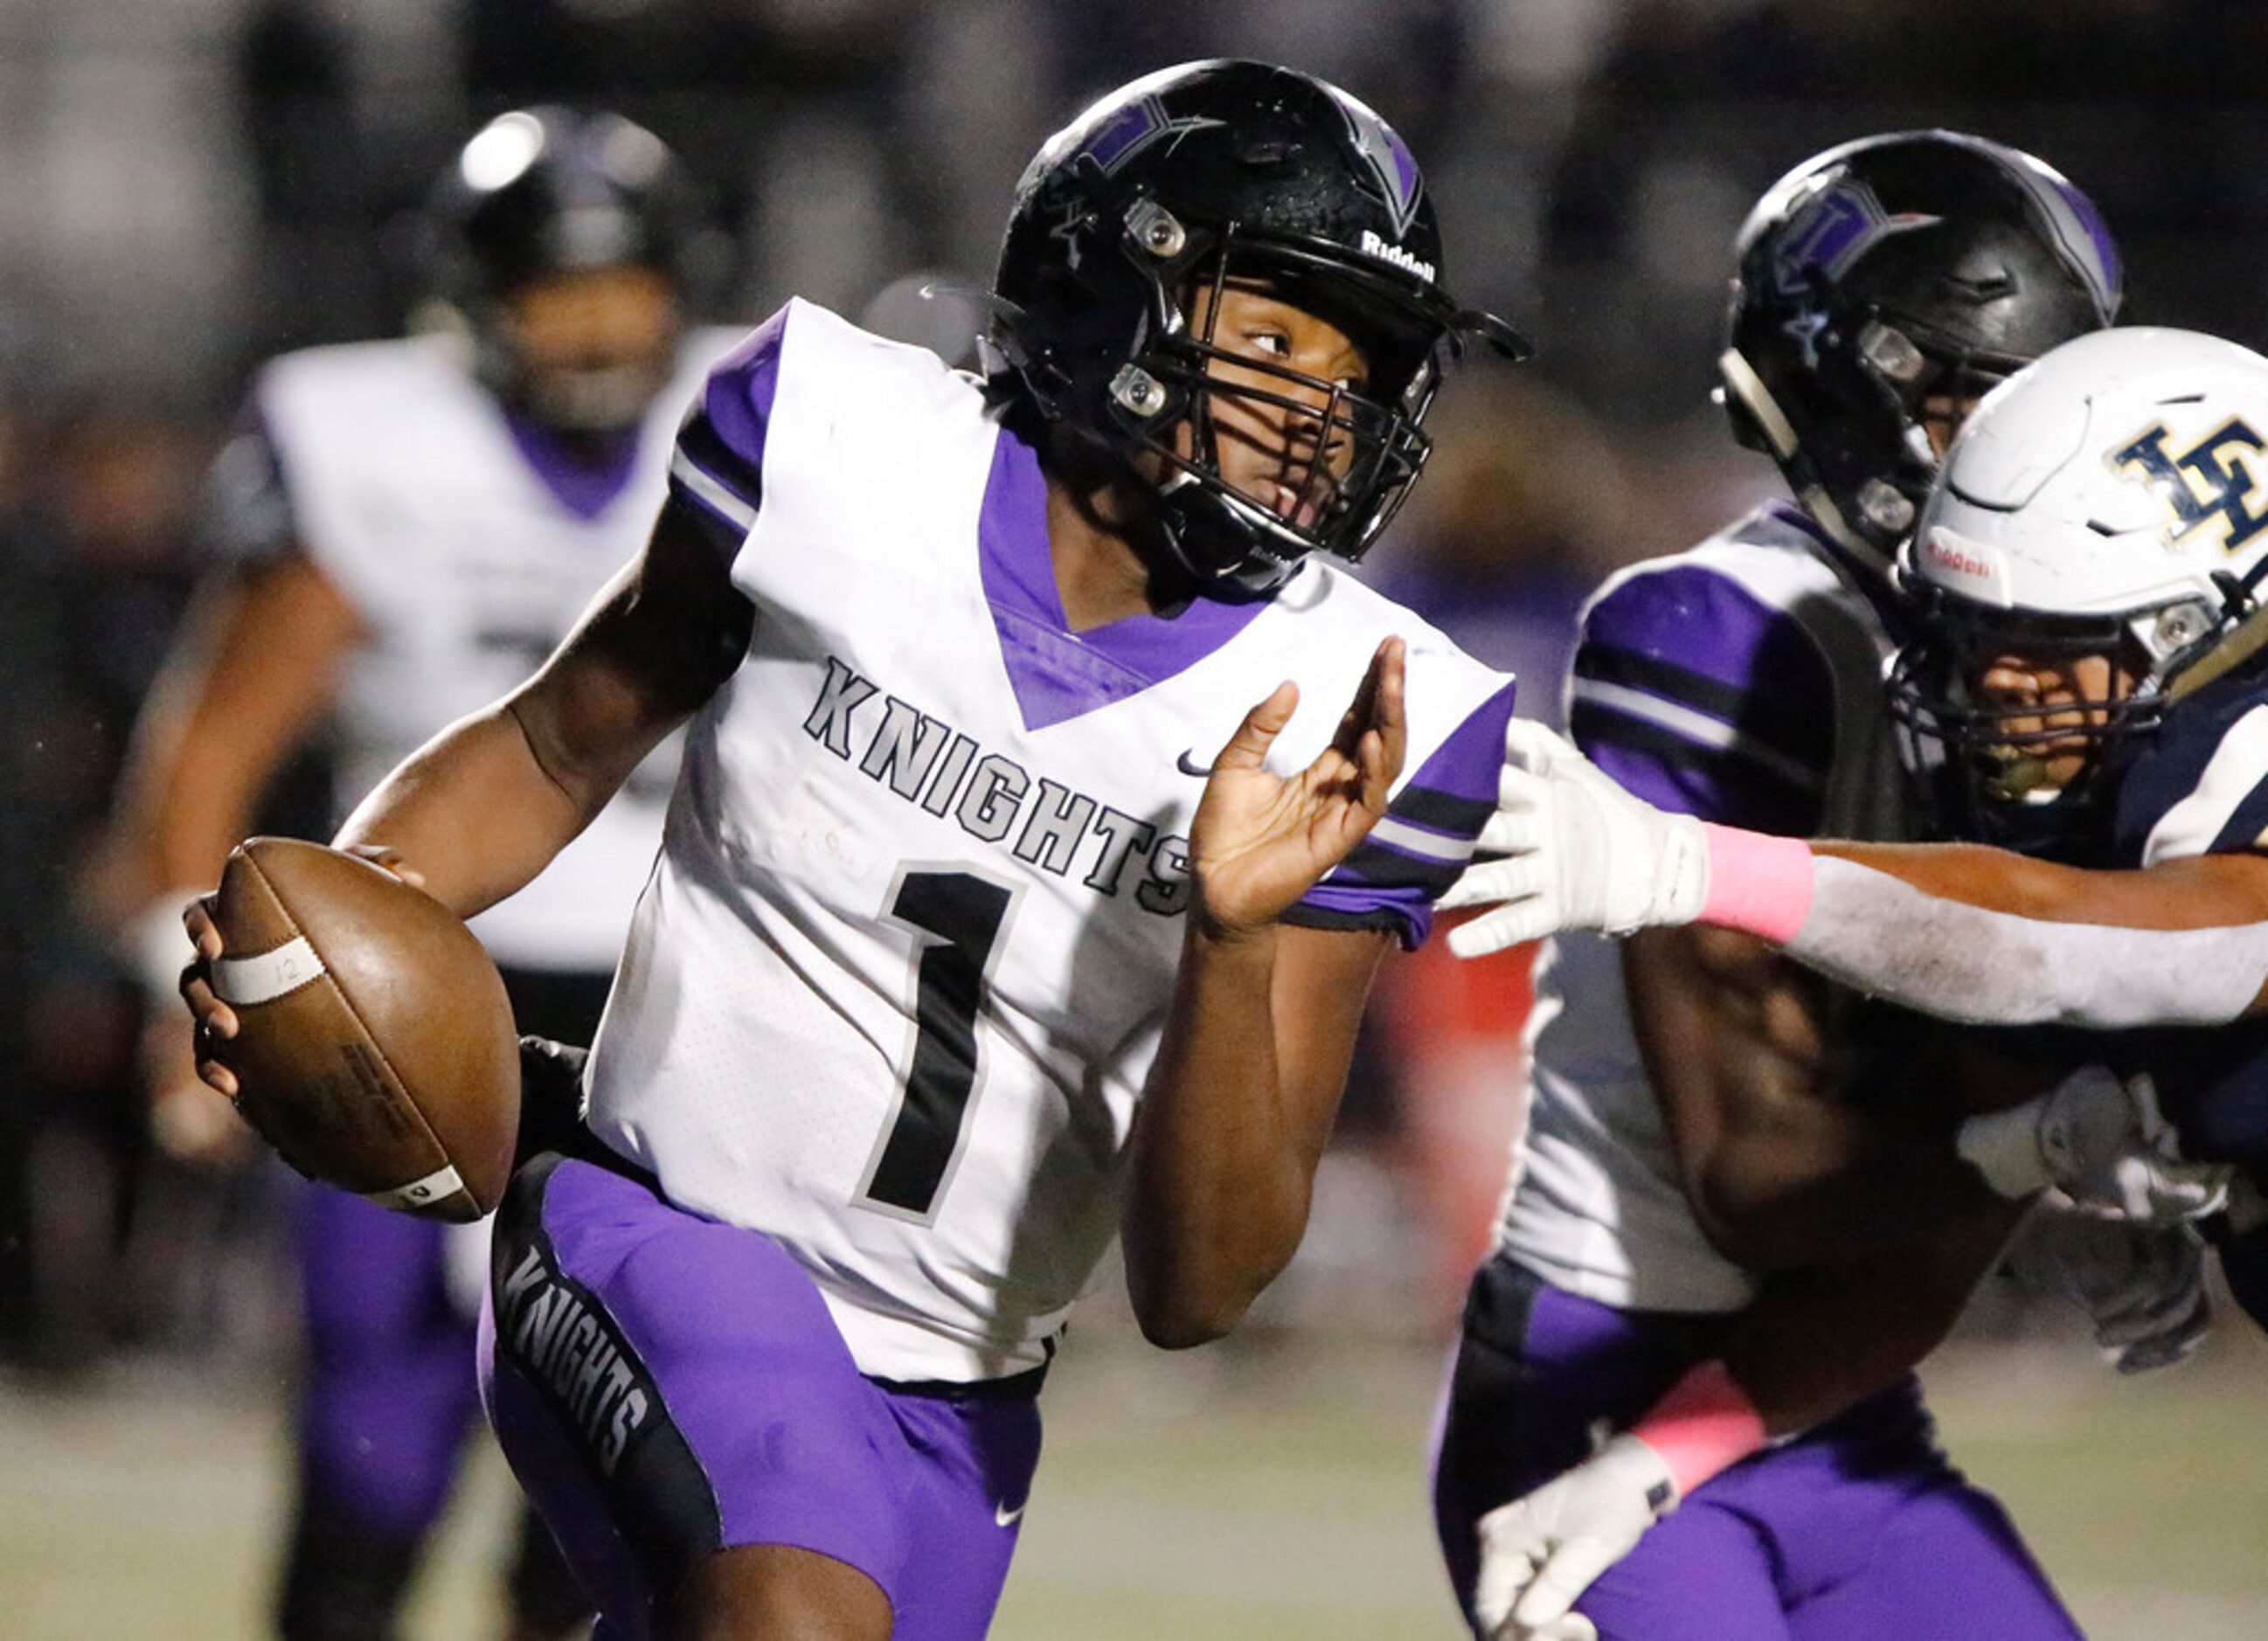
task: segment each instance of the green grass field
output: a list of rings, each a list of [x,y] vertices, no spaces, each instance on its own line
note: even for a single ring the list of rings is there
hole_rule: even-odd
[[[1439,1367],[1432,1350],[1402,1342],[1304,1332],[1180,1357],[1148,1351],[1107,1318],[1072,1339],[1047,1394],[1048,1451],[996,1633],[1005,1641],[1456,1637],[1461,1632],[1432,1558],[1420,1457]],[[2003,1494],[2095,1641],[2256,1641],[2268,1634],[2268,1472],[2261,1431],[2268,1395],[2268,1343],[2236,1322],[2196,1361],[2154,1378],[2120,1381],[2081,1348],[1956,1346],[1930,1374],[1948,1443],[1972,1474]],[[239,1641],[261,1635],[269,1538],[282,1505],[281,1390],[248,1385],[188,1387],[172,1378],[122,1370],[70,1396],[0,1389],[0,1628],[11,1641]],[[489,1461],[476,1469],[420,1590],[410,1633],[420,1641],[478,1641],[494,1632],[486,1568],[500,1537],[506,1478]]]

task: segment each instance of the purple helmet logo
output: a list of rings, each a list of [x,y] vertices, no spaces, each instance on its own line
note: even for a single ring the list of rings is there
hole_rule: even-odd
[[[1371,107],[1334,86],[1324,85],[1346,118],[1355,149],[1380,184],[1381,196],[1388,207],[1397,239],[1406,237],[1414,220],[1423,195],[1424,180],[1413,155],[1398,134]]]
[[[1778,292],[1791,296],[1808,288],[1815,279],[1836,284],[1870,248],[1891,235],[1930,226],[1942,218],[1926,213],[1889,214],[1871,188],[1860,181],[1840,176],[1808,200],[1797,210],[1771,254],[1771,279]]]
[[[1198,116],[1174,119],[1156,96],[1144,96],[1126,105],[1088,135],[1071,158],[1093,158],[1108,175],[1160,137],[1219,125],[1220,121]]]

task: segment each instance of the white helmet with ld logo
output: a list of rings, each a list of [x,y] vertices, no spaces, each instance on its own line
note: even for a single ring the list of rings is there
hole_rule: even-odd
[[[2268,359],[2224,339],[2175,329],[2132,327],[2092,333],[2059,346],[1991,393],[1955,441],[1909,545],[1902,585],[1915,605],[1921,629],[1894,663],[1889,692],[1909,765],[1928,776],[1933,795],[1962,835],[2021,844],[2060,830],[2088,798],[2084,786],[2044,790],[2036,747],[2083,737],[2095,743],[2090,771],[2112,740],[2153,725],[2169,703],[2244,662],[2268,639],[2268,620],[2252,621],[2268,563]],[[1993,659],[2012,654],[2039,659],[2110,657],[2117,681],[2104,699],[2081,701],[2043,727],[2037,706],[1980,700],[1975,682]]]

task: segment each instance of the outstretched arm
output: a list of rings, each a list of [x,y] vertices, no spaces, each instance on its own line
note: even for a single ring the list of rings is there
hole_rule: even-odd
[[[1365,997],[1388,936],[1371,931],[1324,931],[1281,924],[1282,914],[1370,833],[1404,761],[1403,645],[1393,639],[1381,645],[1332,744],[1297,778],[1279,781],[1262,766],[1267,749],[1291,719],[1298,692],[1287,683],[1251,711],[1217,761],[1191,833],[1196,892],[1162,1044],[1145,1087],[1133,1136],[1132,1181],[1122,1218],[1130,1293],[1146,1337],[1167,1348],[1199,1344],[1227,1332],[1294,1254],[1305,1228],[1314,1174],[1336,1113]]]
[[[2154,1024],[2217,1024],[2268,1008],[2268,856],[2232,852],[2166,861],[2140,871],[2091,872],[1980,846],[1801,843],[1668,815],[1621,790],[1572,747],[1536,725],[1515,723],[1509,732],[1499,808],[1481,843],[1508,856],[1472,868],[1441,904],[1495,908],[1449,936],[1453,950],[1468,956],[1570,928],[1624,935],[1642,928],[1705,923],[1759,936],[1814,969],[1863,991],[1945,1019],[1977,1024],[2057,1023],[2105,1030]]]
[[[665,506],[645,552],[610,583],[561,648],[534,677],[503,702],[452,725],[381,783],[345,822],[335,843],[379,857],[462,916],[470,916],[525,886],[596,815],[639,762],[728,677],[747,649],[755,610],[728,578],[729,549],[714,526],[674,497]],[[183,994],[202,1026],[223,1040],[234,1034],[235,1017],[201,976],[188,981]],[[190,934],[206,963],[223,954],[210,916],[199,906],[189,912]],[[207,1060],[198,1072],[225,1093],[234,1093],[234,1078],[225,1067]]]

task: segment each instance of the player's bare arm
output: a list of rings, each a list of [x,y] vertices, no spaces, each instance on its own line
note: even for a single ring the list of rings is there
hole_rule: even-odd
[[[1312,1182],[1344,1086],[1363,1000],[1388,938],[1381,933],[1303,929],[1277,921],[1301,894],[1359,843],[1382,813],[1404,755],[1403,645],[1394,639],[1381,644],[1331,744],[1301,774],[1285,781],[1263,769],[1264,755],[1297,707],[1297,691],[1287,683],[1252,710],[1218,759],[1191,833],[1197,891],[1164,1036],[1136,1123],[1132,1183],[1123,1220],[1130,1291],[1147,1337],[1169,1348],[1200,1343],[1226,1333],[1293,1255],[1305,1227]]]
[[[1482,843],[1509,856],[1470,869],[1443,904],[1497,907],[1450,935],[1453,948],[1468,956],[1565,929],[1595,929],[1612,935],[1703,922],[1770,939],[1799,961],[1859,990],[1941,1018],[1973,1023],[2058,1023],[2090,1027],[2224,1023],[2268,1005],[2268,857],[2248,852],[2171,860],[2134,872],[2088,872],[1974,844],[1891,845],[1779,839],[1666,813],[1623,791],[1571,746],[1539,726],[1514,722],[1509,732],[1500,806]]]
[[[359,619],[333,584],[306,556],[293,552],[229,574],[202,589],[136,729],[106,864],[117,877],[103,887],[110,899],[140,904],[158,892],[210,886],[229,848],[244,834],[254,803],[284,759],[305,740],[329,706],[341,660],[359,636]]]
[[[711,528],[674,500],[666,505],[645,552],[612,582],[559,651],[532,680],[495,707],[452,725],[385,780],[346,820],[335,843],[379,860],[468,918],[526,885],[597,814],[640,760],[694,711],[738,662],[754,619],[753,607],[725,578],[725,558]],[[186,978],[182,994],[202,1027],[225,1040],[235,1031],[235,1019],[198,973]],[[220,938],[203,907],[194,904],[187,914],[190,936],[205,964],[223,954]],[[233,1092],[233,1077],[209,1059],[198,1073],[225,1093]]]
[[[1949,1221],[1927,1240],[1903,1250],[1773,1277],[1742,1314],[1721,1357],[1690,1372],[1636,1426],[1614,1437],[1591,1459],[1536,1490],[1492,1511],[1479,1522],[1482,1557],[1475,1604],[1497,1635],[1553,1635],[1581,1593],[1697,1487],[1770,1440],[1809,1429],[1895,1383],[1941,1342],[2023,1213],[2013,1204],[1993,1202]]]
[[[714,533],[681,502],[666,504],[645,552],[611,583],[561,648],[529,681],[494,708],[453,725],[380,784],[342,826],[337,846],[389,848],[416,867],[428,892],[468,917],[524,886],[596,815],[644,757],[703,703],[739,662],[750,630],[754,607],[730,584]]]
[[[362,633],[358,616],[329,579],[304,553],[291,551],[219,576],[202,586],[136,728],[122,779],[122,799],[97,863],[92,890],[100,914],[137,960],[152,997],[165,998],[191,953],[179,921],[185,902],[216,882],[228,849],[248,830],[260,794],[329,709],[341,665]],[[243,1136],[232,1115],[198,1087],[188,1038],[170,1006],[153,1011],[141,1051],[158,1141],[177,1154],[195,1159],[225,1156]]]
[[[1984,1183],[1954,1152],[1955,1087],[1988,1089],[2001,1105],[2029,1090],[2021,1080],[1945,1078],[1936,1056],[1904,1077],[1898,1099],[1859,1099],[1847,1085],[1856,1067],[1829,1023],[1830,987],[1763,941],[1732,931],[1697,926],[1638,932],[1624,945],[1623,965],[1631,1017],[1650,1084],[1662,1111],[1687,1200],[1710,1243],[1742,1268],[1767,1272],[1859,1255],[1904,1243],[1988,1199]]]

